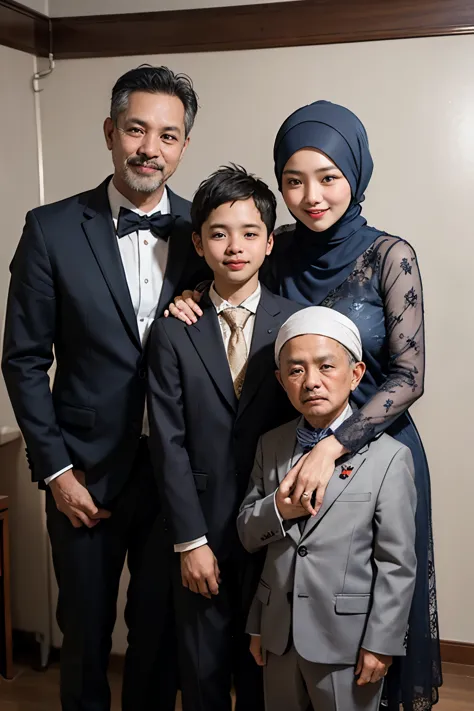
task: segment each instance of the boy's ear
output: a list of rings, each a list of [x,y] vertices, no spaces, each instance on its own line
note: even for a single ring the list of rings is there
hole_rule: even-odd
[[[274,234],[273,232],[268,236],[267,243],[266,252],[266,256],[268,256],[271,254],[274,244]]]
[[[196,232],[193,232],[192,237],[192,239],[195,249],[199,256],[203,257],[204,256],[204,252],[202,246],[202,239],[200,235]]]

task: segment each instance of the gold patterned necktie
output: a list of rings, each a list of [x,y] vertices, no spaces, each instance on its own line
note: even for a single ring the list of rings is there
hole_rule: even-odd
[[[227,355],[234,385],[235,394],[239,399],[242,390],[248,359],[248,351],[243,330],[248,319],[251,315],[250,311],[244,308],[238,307],[234,308],[227,308],[220,313],[229,326],[231,333],[227,349]]]

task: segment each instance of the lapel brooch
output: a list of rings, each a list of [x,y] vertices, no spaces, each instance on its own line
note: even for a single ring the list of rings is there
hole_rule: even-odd
[[[339,476],[340,479],[344,480],[348,478],[351,474],[354,468],[353,466],[349,465],[350,466],[343,467],[341,472]]]

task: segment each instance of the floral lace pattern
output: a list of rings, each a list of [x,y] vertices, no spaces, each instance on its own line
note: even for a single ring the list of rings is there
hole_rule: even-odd
[[[424,333],[422,287],[415,253],[409,244],[401,239],[381,235],[374,243],[357,261],[349,278],[339,287],[331,292],[322,304],[346,313],[359,326],[364,346],[364,356],[373,355],[377,360],[380,371],[377,379],[372,380],[377,390],[362,406],[357,416],[348,420],[338,431],[338,439],[351,451],[356,451],[375,435],[383,431],[423,393],[424,369]],[[384,317],[373,318],[375,308]]]
[[[423,394],[425,365],[425,350],[422,284],[415,252],[409,244],[400,238],[382,235],[356,260],[352,271],[341,285],[329,293],[321,305],[336,309],[350,318],[357,324],[361,334],[367,371],[353,398],[358,409],[337,431],[337,439],[351,452],[357,451],[374,437],[386,431],[411,448],[415,464],[415,481],[418,494],[417,525],[417,579],[407,637],[407,656],[391,669],[391,680],[387,686],[386,707],[391,711],[398,711],[400,702],[405,711],[429,711],[438,700],[438,687],[442,684],[431,515],[429,470],[419,436],[408,414],[408,408]],[[268,285],[278,290],[278,263],[284,263],[286,250],[291,249],[294,226],[286,226],[276,231],[275,257],[268,273]]]

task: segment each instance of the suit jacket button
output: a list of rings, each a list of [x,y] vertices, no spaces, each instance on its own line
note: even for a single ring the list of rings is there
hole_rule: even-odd
[[[146,379],[146,369],[142,368],[140,368],[138,372],[139,378],[142,379]]]
[[[307,556],[308,552],[307,548],[304,546],[300,546],[297,551],[300,556],[303,557]]]

